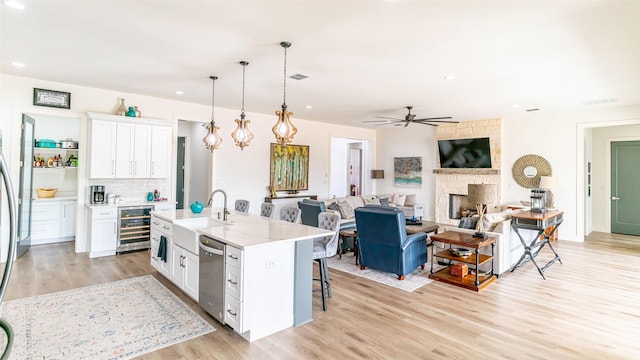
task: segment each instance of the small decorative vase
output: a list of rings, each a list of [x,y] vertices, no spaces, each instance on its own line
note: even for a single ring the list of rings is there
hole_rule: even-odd
[[[136,116],[136,117],[140,118],[141,116],[141,112],[136,105],[135,107],[134,105]]]
[[[128,109],[128,110],[125,115],[129,117],[136,117],[136,113],[133,106],[130,106]]]
[[[153,201],[154,200],[154,196],[153,192],[149,192],[147,196],[147,200],[149,201]]]
[[[121,97],[119,106],[116,110],[116,115],[121,116],[125,116],[127,109],[125,105],[125,99]]]
[[[193,213],[201,213],[203,210],[204,206],[203,204],[196,201],[196,202],[190,205],[190,208]]]

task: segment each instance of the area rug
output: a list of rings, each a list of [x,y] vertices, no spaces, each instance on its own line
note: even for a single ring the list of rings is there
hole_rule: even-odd
[[[10,359],[126,359],[153,351],[214,331],[214,327],[192,310],[151,275],[134,278],[5,302],[2,306],[0,314],[13,326],[15,337]]]
[[[331,268],[345,272],[396,288],[409,292],[412,292],[421,287],[433,281],[428,278],[429,272],[428,266],[423,270],[419,267],[410,274],[406,275],[405,280],[398,280],[396,274],[370,269],[360,270],[360,266],[355,264],[355,258],[347,254],[343,255],[341,260],[336,256],[327,259],[327,265]]]

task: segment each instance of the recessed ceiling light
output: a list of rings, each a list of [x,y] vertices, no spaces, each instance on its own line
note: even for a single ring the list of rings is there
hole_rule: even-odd
[[[12,65],[15,67],[25,67],[25,65],[23,63],[19,62],[12,62]]]
[[[296,80],[302,80],[308,78],[309,76],[303,74],[297,73],[299,74],[295,74],[291,76],[289,77]]]
[[[518,104],[514,104],[510,106],[513,108],[519,108],[519,105]]]
[[[312,109],[312,105],[308,105],[307,104],[306,109]]]
[[[175,92],[177,95],[183,95],[184,93],[184,91],[179,90]]]
[[[5,4],[10,7],[16,9],[23,10],[25,9],[25,5],[22,3],[17,1],[13,1],[9,0],[11,1],[5,1]]]
[[[455,79],[455,75],[447,75],[443,78],[446,80],[451,80]]]

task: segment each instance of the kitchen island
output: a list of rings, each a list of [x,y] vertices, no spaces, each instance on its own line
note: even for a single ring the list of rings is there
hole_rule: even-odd
[[[217,214],[221,209],[205,208],[201,214],[194,214],[189,210],[178,210],[152,214],[157,223],[171,229],[171,240],[167,242],[169,247],[194,250],[198,243],[197,236],[190,236],[187,230],[193,230],[195,234],[203,235],[226,244],[226,259],[225,274],[220,274],[225,280],[223,322],[230,326],[244,338],[251,342],[290,327],[301,325],[312,320],[313,246],[313,238],[331,235],[331,231],[245,213],[232,212],[226,222],[217,219]],[[179,262],[169,259],[165,259],[175,267],[189,261],[185,256],[194,254],[182,254]],[[195,284],[196,288],[207,286],[206,278]],[[181,280],[173,276],[169,278],[175,282]],[[194,286],[189,286],[185,292],[192,291]],[[188,275],[182,279],[184,284],[188,279]],[[155,254],[152,246],[152,262]],[[191,266],[192,280],[194,263]],[[177,254],[172,250],[169,254]]]

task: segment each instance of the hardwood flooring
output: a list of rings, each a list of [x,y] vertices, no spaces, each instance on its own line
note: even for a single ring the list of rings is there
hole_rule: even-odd
[[[74,254],[72,243],[34,246],[27,254],[16,262],[5,300],[9,300],[148,274],[152,274],[217,328],[215,332],[139,357],[146,359],[477,359],[640,359],[640,272],[640,238],[614,234],[592,233],[583,244],[559,240],[555,246],[564,264],[555,263],[545,274],[548,280],[543,280],[530,262],[512,273],[508,273],[479,293],[442,283],[433,282],[411,293],[382,285],[369,280],[330,269],[334,297],[329,302],[328,312],[323,312],[319,293],[314,293],[314,319],[311,323],[284,331],[252,343],[247,342],[229,328],[219,324],[149,265],[149,253],[144,251],[90,260],[86,254]],[[546,248],[539,254],[539,259],[552,259],[551,251]]]

